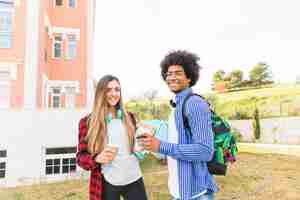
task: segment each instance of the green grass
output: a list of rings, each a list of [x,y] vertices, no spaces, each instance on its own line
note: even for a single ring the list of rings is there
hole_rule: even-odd
[[[222,93],[215,93],[211,95],[207,94],[202,94],[205,96],[211,96],[216,103],[215,110],[224,117],[230,119],[239,119],[236,117],[240,115],[240,119],[252,119],[254,108],[258,107],[261,118],[279,117],[286,116],[300,116],[300,85],[275,85],[272,87],[234,92]],[[146,101],[141,101],[127,102],[127,108],[134,113],[137,118],[141,120],[150,119],[167,119],[170,111],[168,108],[169,104],[168,100],[161,100],[152,102]],[[154,110],[156,111],[154,116]]]
[[[215,177],[220,190],[216,195],[216,199],[221,200],[263,200],[267,199],[272,200],[282,199],[287,200],[299,200],[300,188],[299,179],[300,181],[300,171],[298,167],[300,163],[300,157],[288,156],[269,154],[260,155],[256,154],[240,153],[238,156],[238,160],[235,164],[230,165],[228,173],[226,177]],[[81,180],[67,181],[56,183],[38,185],[4,189],[0,189],[0,199],[7,200],[86,200],[88,191],[87,180]],[[166,165],[160,165],[158,161],[152,157],[147,158],[142,164],[147,193],[150,200],[168,200],[169,198],[167,187],[167,169]]]
[[[299,96],[300,94],[300,85],[295,85],[281,86],[280,85],[270,88],[265,88],[249,90],[242,91],[236,92],[222,93],[218,94],[218,96],[226,101],[231,100],[235,100],[244,99],[250,96],[263,97],[282,96],[291,96],[289,95],[295,96]]]
[[[236,92],[223,93],[219,94],[215,94],[217,99],[217,104],[216,108],[217,112],[224,116],[228,118],[235,118],[238,111],[243,118],[251,118],[254,110],[255,106],[259,108],[261,118],[279,117],[286,116],[300,116],[300,85],[288,85],[286,86],[278,86],[271,88],[267,88],[248,90]]]

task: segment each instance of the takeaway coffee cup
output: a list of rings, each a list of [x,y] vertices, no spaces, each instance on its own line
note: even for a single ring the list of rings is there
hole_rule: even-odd
[[[112,152],[114,155],[115,157],[118,151],[118,146],[114,144],[107,144],[104,150],[107,151]]]

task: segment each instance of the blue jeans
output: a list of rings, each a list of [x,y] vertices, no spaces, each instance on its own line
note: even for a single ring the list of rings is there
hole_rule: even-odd
[[[205,194],[200,196],[200,197],[193,199],[190,200],[214,200],[214,193],[207,193]],[[171,200],[181,200],[179,199],[171,198],[173,199]]]

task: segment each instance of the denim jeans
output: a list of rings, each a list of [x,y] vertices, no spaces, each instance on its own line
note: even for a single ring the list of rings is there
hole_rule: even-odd
[[[194,199],[190,199],[193,200],[214,200],[214,193],[205,193],[207,194],[201,195],[201,196]],[[171,198],[173,199],[171,200],[181,200],[179,199]]]

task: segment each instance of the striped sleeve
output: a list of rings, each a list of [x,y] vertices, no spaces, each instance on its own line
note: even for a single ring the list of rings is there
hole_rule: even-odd
[[[191,129],[192,133],[192,144],[177,144],[162,142],[160,144],[159,152],[175,158],[176,159],[188,161],[208,161],[212,159],[213,154],[214,150],[213,141],[213,135],[211,121],[211,114],[208,107],[207,103],[198,97],[193,95],[187,102],[186,106],[186,110],[185,112],[187,116]],[[185,130],[178,131],[187,134]],[[181,126],[183,130],[183,126]]]

